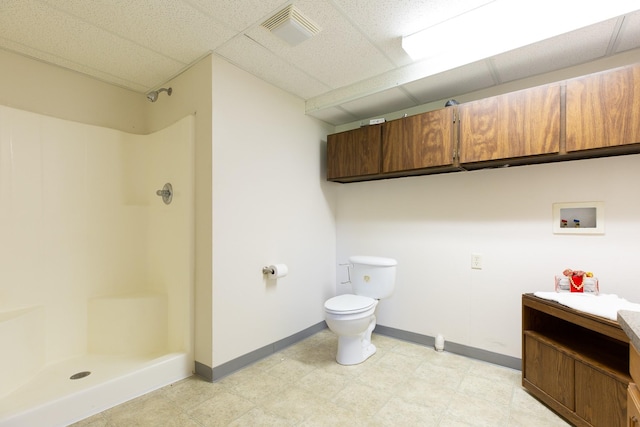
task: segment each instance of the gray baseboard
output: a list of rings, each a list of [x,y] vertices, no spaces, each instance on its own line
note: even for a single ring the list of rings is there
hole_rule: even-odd
[[[521,370],[522,363],[521,359],[456,343],[449,341],[445,341],[445,351],[479,360],[514,369]],[[376,325],[374,332],[379,334],[414,343],[432,347],[435,345],[435,337],[428,336],[380,325]]]
[[[200,362],[196,361],[195,362],[195,374],[210,382],[213,382],[213,369],[210,367]]]
[[[210,381],[216,381],[251,364],[256,362],[288,347],[326,328],[327,324],[323,321],[290,336],[258,349],[211,369],[211,377],[202,376]],[[197,365],[196,372],[197,373]]]
[[[290,336],[263,347],[213,368],[196,361],[195,366],[195,373],[208,381],[213,382],[286,348],[328,327],[323,321]],[[448,341],[445,344],[445,351],[479,360],[514,369],[521,370],[521,359]],[[421,345],[433,347],[435,343],[435,337],[428,336],[380,325],[376,325],[374,332],[378,334],[383,335]]]

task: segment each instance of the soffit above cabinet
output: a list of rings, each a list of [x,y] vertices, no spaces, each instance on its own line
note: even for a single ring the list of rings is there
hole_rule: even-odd
[[[4,0],[0,2],[0,48],[73,70],[142,94],[160,86],[212,52],[252,74],[305,100],[307,114],[336,125],[343,124],[448,98],[473,91],[635,50],[640,48],[640,11],[636,11],[454,69],[425,76],[425,61],[413,61],[401,47],[401,37],[493,3],[489,0],[420,0],[355,2],[351,0],[239,0],[232,2],[201,0],[168,0],[160,2],[135,2],[123,0]],[[287,44],[261,25],[290,3],[320,28],[318,34],[294,46]],[[447,45],[451,34],[443,34],[435,43]]]

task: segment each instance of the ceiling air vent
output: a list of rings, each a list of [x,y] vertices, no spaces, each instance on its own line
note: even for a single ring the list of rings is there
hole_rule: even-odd
[[[289,5],[261,24],[273,33],[291,45],[294,46],[312,37],[320,32],[320,28],[306,17],[297,9],[293,5]]]

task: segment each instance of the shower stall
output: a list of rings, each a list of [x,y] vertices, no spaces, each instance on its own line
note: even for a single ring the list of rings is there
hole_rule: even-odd
[[[193,117],[187,117],[152,135],[135,135],[0,106],[0,346],[0,426],[36,425],[63,426],[190,375],[193,369],[193,287],[194,280]]]

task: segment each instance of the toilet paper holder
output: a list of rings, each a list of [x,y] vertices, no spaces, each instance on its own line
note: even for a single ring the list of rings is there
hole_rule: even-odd
[[[263,266],[262,273],[265,274],[275,274],[275,270],[274,268],[269,266],[265,266],[264,268]]]
[[[276,279],[284,277],[288,274],[288,268],[286,264],[271,264],[273,265],[266,266],[262,268],[263,275],[267,276],[267,278],[272,279]]]

